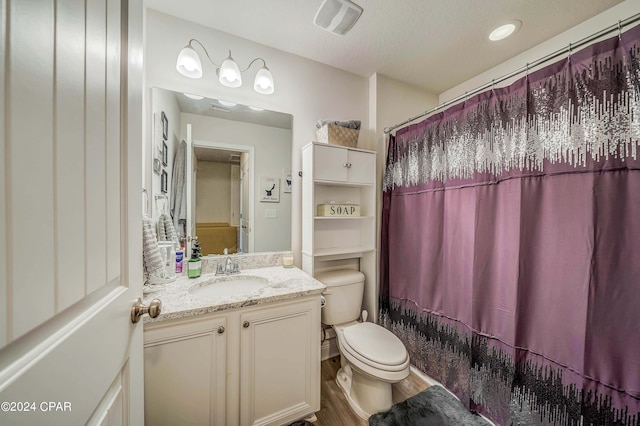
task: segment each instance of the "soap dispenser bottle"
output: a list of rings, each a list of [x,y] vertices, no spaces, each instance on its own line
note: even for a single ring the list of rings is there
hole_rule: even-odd
[[[196,278],[201,276],[202,268],[201,263],[199,246],[196,244],[194,244],[191,257],[188,262],[188,278]]]

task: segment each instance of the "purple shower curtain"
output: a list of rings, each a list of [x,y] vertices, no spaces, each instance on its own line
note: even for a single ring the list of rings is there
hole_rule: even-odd
[[[390,140],[384,183],[382,222],[380,322],[399,336],[408,349],[413,364],[451,389],[470,408],[484,413],[498,424],[640,425],[640,151],[640,26],[593,45],[524,77],[505,88],[489,90],[420,123],[401,129]]]

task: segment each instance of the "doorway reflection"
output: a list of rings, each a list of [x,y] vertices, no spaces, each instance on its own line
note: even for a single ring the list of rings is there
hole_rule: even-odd
[[[216,254],[222,254],[225,248],[231,253],[244,252],[248,251],[241,230],[241,219],[245,216],[244,211],[242,179],[242,169],[248,170],[247,156],[238,151],[225,150],[201,147],[194,147],[195,185],[196,192],[195,203],[195,213],[196,231],[203,255]]]

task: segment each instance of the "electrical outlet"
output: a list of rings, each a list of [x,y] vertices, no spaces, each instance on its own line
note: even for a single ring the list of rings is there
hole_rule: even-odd
[[[277,218],[277,210],[275,209],[265,209],[265,218]]]

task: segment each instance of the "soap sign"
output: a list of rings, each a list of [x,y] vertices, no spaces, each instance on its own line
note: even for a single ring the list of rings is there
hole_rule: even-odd
[[[359,205],[353,204],[319,204],[317,208],[317,215],[320,216],[360,216],[360,209]]]
[[[344,216],[355,215],[356,209],[356,208],[357,207],[353,206],[331,205],[329,208],[330,215],[337,215]]]

